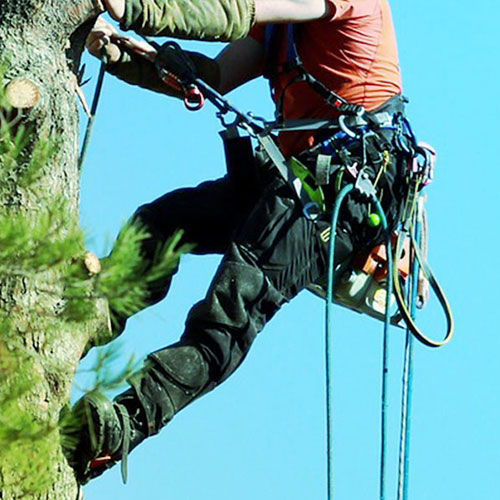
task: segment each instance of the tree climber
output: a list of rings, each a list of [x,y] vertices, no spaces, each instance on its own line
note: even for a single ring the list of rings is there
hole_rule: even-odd
[[[329,130],[282,131],[277,142],[285,158],[296,157],[314,173],[327,156],[331,174],[323,184],[326,210],[316,218],[308,217],[295,194],[265,154],[256,155],[250,182],[240,183],[230,176],[203,183],[197,187],[173,191],[139,208],[132,219],[146,228],[149,235],[141,250],[146,263],[152,262],[156,250],[179,228],[183,230],[183,241],[194,245],[193,254],[219,253],[224,256],[205,298],[191,309],[179,342],[150,354],[141,370],[130,379],[131,387],[112,402],[99,394],[86,395],[75,405],[74,413],[82,416],[77,450],[68,457],[82,483],[110,468],[147,437],[158,433],[178,411],[225,380],[243,361],[255,337],[281,306],[311,284],[319,281],[327,274],[328,234],[331,209],[338,187],[353,180],[361,168],[372,179],[392,229],[397,223],[405,193],[405,170],[411,142],[405,119],[395,37],[388,0],[104,0],[103,7],[124,29],[146,35],[231,42],[215,59],[188,52],[199,77],[223,94],[260,75],[269,78],[278,116],[286,119],[338,119],[340,112],[313,83],[296,77],[299,71],[286,62],[288,26],[293,25],[296,48],[306,73],[351,104],[365,108],[371,125],[362,141],[345,134],[332,140]],[[162,83],[153,64],[138,53],[145,45],[128,37],[126,42],[108,22],[99,18],[88,39],[88,49],[98,57],[103,46],[108,57],[107,70],[128,83],[166,94],[177,94]],[[367,203],[353,191],[343,207],[336,240],[336,280],[347,269],[354,254],[384,240],[382,227],[370,223]],[[170,275],[150,289],[150,305],[164,298],[170,285]]]

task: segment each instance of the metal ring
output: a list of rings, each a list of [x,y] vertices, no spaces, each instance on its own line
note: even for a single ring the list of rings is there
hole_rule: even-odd
[[[185,106],[188,110],[192,111],[196,111],[200,109],[204,106],[205,100],[204,96],[198,87],[193,86],[189,88],[185,94],[184,101]]]

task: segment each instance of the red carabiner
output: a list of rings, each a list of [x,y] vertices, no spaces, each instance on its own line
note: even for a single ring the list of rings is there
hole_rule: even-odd
[[[184,103],[186,108],[191,111],[196,111],[202,108],[205,102],[204,96],[197,86],[192,85],[186,92],[184,98]]]

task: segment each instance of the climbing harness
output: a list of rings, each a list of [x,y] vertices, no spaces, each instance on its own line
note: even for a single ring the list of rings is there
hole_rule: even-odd
[[[169,42],[161,46],[146,38],[157,52],[143,51],[127,44],[125,36],[120,43],[146,58],[154,64],[162,82],[182,95],[187,109],[200,110],[207,98],[216,108],[218,117],[224,128],[222,135],[227,153],[241,147],[249,151],[252,137],[294,191],[303,208],[304,215],[314,221],[329,214],[329,194],[324,188],[334,185],[335,193],[329,226],[321,234],[322,241],[329,242],[329,259],[327,283],[314,286],[312,291],[326,298],[326,366],[327,388],[326,395],[327,417],[327,498],[333,500],[333,462],[332,443],[333,411],[331,325],[331,306],[333,301],[357,311],[367,313],[384,322],[382,357],[381,453],[380,464],[380,500],[386,500],[387,450],[387,383],[390,324],[406,327],[407,332],[404,364],[399,467],[398,472],[398,500],[406,500],[408,484],[409,412],[411,401],[412,355],[414,338],[431,348],[443,345],[451,339],[453,328],[451,310],[444,294],[425,260],[425,221],[421,189],[432,180],[435,153],[429,145],[417,142],[408,122],[402,112],[390,108],[368,113],[362,107],[350,104],[305,71],[296,50],[294,26],[286,27],[288,61],[281,65],[283,70],[294,70],[298,76],[291,81],[306,81],[331,105],[339,112],[338,118],[321,120],[282,120],[282,95],[278,101],[276,120],[270,121],[241,111],[197,76],[195,67],[177,43]],[[335,247],[336,231],[342,204],[352,195],[359,197],[369,206],[367,224],[376,227],[381,226],[385,243],[358,257],[348,274],[341,279],[334,293]],[[379,197],[380,184],[394,150],[406,159],[406,199],[394,234]],[[306,154],[315,158],[314,174],[300,155],[286,160],[271,133],[314,129],[324,138]],[[415,309],[425,304],[427,282],[434,291],[445,312],[448,329],[442,341],[434,340],[423,333],[415,323]],[[373,143],[379,148],[376,153],[380,167],[372,178],[367,169],[373,162]],[[272,47],[276,32],[272,28],[266,33],[267,46]],[[356,148],[361,150],[360,157],[354,162],[352,152]],[[399,312],[391,315],[395,300]],[[248,135],[241,137],[238,130],[242,130]],[[399,95],[395,100],[404,101]],[[394,139],[394,144],[385,137]]]
[[[302,81],[310,85],[323,99],[341,113],[336,121],[338,131],[310,150],[311,154],[316,154],[319,160],[341,154],[349,144],[361,141],[363,149],[362,165],[366,165],[365,133],[394,129],[398,152],[409,157],[406,168],[408,195],[402,218],[404,223],[391,242],[395,257],[393,261],[394,293],[400,312],[391,319],[392,323],[398,325],[403,321],[410,329],[415,337],[424,344],[431,347],[438,347],[447,343],[452,338],[453,322],[450,308],[444,293],[429,267],[415,240],[415,234],[409,227],[421,189],[432,181],[436,155],[434,149],[426,143],[417,142],[409,123],[404,116],[386,111],[379,113],[366,113],[362,107],[351,104],[327,87],[306,69],[298,53],[296,40],[300,24],[280,25],[271,24],[266,26],[264,34],[265,62],[264,76],[270,79],[280,74],[295,73],[277,98],[276,120],[280,125],[279,130],[299,130],[293,123],[283,121],[283,103],[286,92],[292,84]],[[387,256],[383,246],[379,246],[366,255],[358,255],[350,275],[339,282],[333,299],[341,305],[380,319],[384,317],[386,300],[392,300],[392,294],[387,297],[385,292]],[[443,340],[439,341],[429,338],[419,329],[406,305],[400,281],[408,276],[408,252],[411,243],[421,268],[420,288],[431,285],[445,313],[447,324],[447,330]],[[319,168],[316,164],[316,180],[308,182],[307,174],[309,170],[294,172],[308,192],[311,201],[322,209],[323,197],[314,192],[311,196],[311,184],[320,184],[319,179],[325,175],[325,168]],[[336,174],[339,180],[336,192],[340,189],[342,178],[340,174],[354,167],[348,158],[340,157],[344,170]],[[389,147],[384,143],[385,165],[380,169],[374,183],[375,187],[389,162]],[[280,61],[279,42],[285,36],[285,59]],[[309,289],[321,296],[325,296],[324,286],[312,285]],[[369,223],[379,225],[377,213],[369,214]],[[425,302],[425,290],[421,291],[418,299],[422,306]],[[325,127],[325,121],[316,120],[316,126]],[[351,175],[354,179],[358,174],[357,170],[351,171]],[[303,122],[302,126],[312,128],[312,124]],[[331,164],[329,159],[326,163],[327,170]],[[327,171],[326,184],[331,173]],[[292,171],[294,162],[292,158]]]

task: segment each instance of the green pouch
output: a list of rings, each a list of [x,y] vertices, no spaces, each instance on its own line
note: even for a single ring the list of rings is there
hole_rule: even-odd
[[[312,202],[317,204],[323,212],[325,209],[325,203],[323,191],[316,181],[309,169],[298,159],[292,156],[287,163],[288,166],[292,172],[299,180],[302,187]]]

